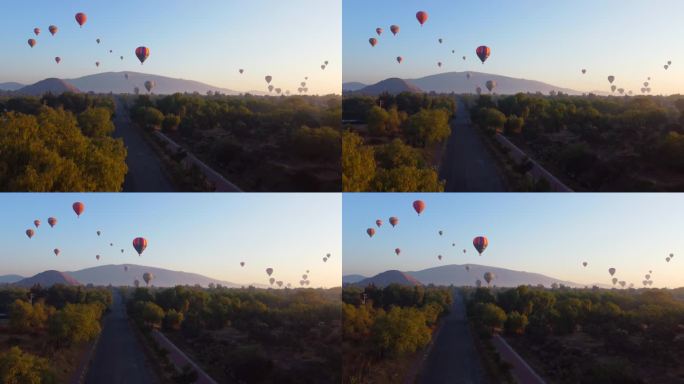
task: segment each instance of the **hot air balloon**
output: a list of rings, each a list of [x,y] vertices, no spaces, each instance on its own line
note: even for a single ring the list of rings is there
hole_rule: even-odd
[[[129,74],[127,73],[125,73],[124,76],[126,79],[129,79]]]
[[[614,82],[615,78],[615,76],[611,75],[609,77],[608,75],[608,80],[611,85]]]
[[[440,67],[441,69],[442,65],[442,62],[438,62],[437,64],[439,68]]]
[[[154,81],[148,80],[146,81],[145,81],[144,85],[148,92],[152,92],[150,91],[155,87],[156,83]]]
[[[481,95],[482,91],[481,87],[477,86],[479,87],[476,87],[476,93],[479,95]]]
[[[324,60],[324,65],[326,65],[326,67],[329,63],[330,62],[326,60],[325,62]]]
[[[84,212],[85,206],[82,202],[76,202],[72,204],[72,208],[77,215],[77,217],[81,217],[79,216]]]
[[[423,212],[426,206],[426,204],[421,200],[415,200],[412,205],[414,209],[417,213],[419,216]]]
[[[667,64],[668,66],[671,65],[672,61],[668,61]]]
[[[326,262],[327,262],[328,258],[327,257],[323,257],[323,261]]]
[[[269,275],[267,276],[271,276],[273,272],[273,268],[268,268],[267,267],[266,272]]]
[[[615,274],[616,270],[615,268],[609,268],[609,270],[608,270],[610,275],[613,276]]]
[[[242,74],[244,73],[244,69],[239,69],[239,73]]]
[[[611,91],[614,92],[616,91],[617,87],[618,86],[612,85],[611,87]]]
[[[148,244],[147,240],[142,237],[138,237],[133,240],[132,244],[134,248],[140,256],[146,248]]]
[[[38,36],[40,34],[41,30],[40,28],[34,28],[34,30],[33,30],[35,35]]]
[[[56,248],[53,251],[56,256],[59,256],[60,252],[61,252],[60,249]]]
[[[281,88],[275,88],[275,92],[278,94],[281,94],[282,91]]]
[[[330,255],[332,254],[328,253],[325,255],[329,258],[332,256]]]
[[[645,276],[646,280],[650,280],[651,275],[650,274],[646,274]]]
[[[273,285],[275,282],[276,281],[275,278],[271,277],[269,280],[270,285]]]
[[[391,217],[390,216],[389,221],[393,228],[394,227],[399,223],[399,219],[396,217]]]
[[[626,284],[626,282],[624,281],[620,281],[618,282],[621,287],[624,288]]]
[[[76,21],[79,25],[81,27],[86,23],[87,19],[87,15],[79,12],[75,15],[75,19]]]
[[[308,276],[307,274],[303,274],[302,277],[303,280],[306,280]]]
[[[110,247],[113,247],[113,243],[110,243]]]
[[[462,254],[464,254],[468,253],[467,252],[466,248],[465,250],[464,248],[462,252],[464,253]]]
[[[367,232],[368,236],[372,238],[373,237],[375,233],[375,229],[371,228],[368,228],[366,232]]]
[[[672,253],[669,254],[670,258],[674,258],[675,255]]]
[[[381,219],[377,219],[376,222],[375,221],[377,227],[380,228],[382,226],[383,222]]]
[[[120,250],[122,254],[124,253],[124,249],[122,249]]]
[[[135,53],[136,57],[140,60],[141,64],[142,65],[147,59],[150,55],[150,49],[146,47],[142,46],[136,48]]]
[[[375,47],[377,45],[378,41],[376,38],[371,38],[370,37],[369,42],[372,47]]]
[[[666,257],[666,262],[668,262],[669,263],[671,259],[670,257]]]
[[[585,268],[588,264],[586,261],[582,263],[582,264]]]
[[[466,56],[462,56],[463,61],[467,60],[466,59]]]
[[[586,74],[587,70],[585,69],[583,69],[581,70],[582,74]]]
[[[321,65],[321,69],[324,70],[325,70],[326,66],[327,65]]]
[[[34,39],[30,39],[28,40],[28,44],[32,49],[36,44],[36,40]]]
[[[277,287],[282,287],[283,283],[283,281],[278,281],[275,283],[279,286]]]
[[[113,50],[109,50],[110,55],[112,52],[113,54]]]
[[[421,26],[423,26],[426,21],[427,21],[429,16],[428,15],[425,11],[420,11],[416,13],[416,19],[417,19]]]
[[[443,43],[443,39],[441,38],[439,38],[438,41],[441,45]]]
[[[268,88],[269,92],[272,92],[273,91],[275,87],[273,85],[269,85]]]
[[[476,53],[484,65],[485,62],[489,57],[491,53],[491,49],[489,47],[485,46],[480,46],[476,49]]]
[[[379,37],[383,32],[383,28],[378,27],[377,29],[376,27],[376,32]]]
[[[61,57],[55,57],[55,61],[58,65],[61,61]]]
[[[99,67],[100,66],[100,62],[98,61],[96,62],[95,63],[96,67]]]
[[[469,265],[466,265],[465,267],[466,271],[469,271],[470,269]]]
[[[624,94],[624,90],[625,92],[624,88],[619,88],[617,89],[618,93],[623,94]]]
[[[149,285],[149,284],[153,279],[154,277],[152,273],[146,272],[143,275],[143,279],[145,282],[148,287]]]
[[[396,36],[400,31],[400,27],[397,25],[392,25],[391,24],[390,29],[394,36]]]
[[[491,282],[495,277],[494,273],[490,272],[485,272],[483,276],[488,285],[489,284],[491,283]]]
[[[58,27],[54,25],[50,25],[49,28],[49,32],[54,36],[58,31]]]
[[[101,235],[101,231],[99,230],[96,232],[99,237]]]
[[[400,248],[396,248],[395,250],[395,254],[398,255],[402,252],[401,251]]]
[[[473,239],[473,245],[480,255],[484,252],[488,245],[488,239],[484,236],[479,236]]]
[[[34,225],[37,229],[40,226],[41,222],[41,221],[37,219],[35,220],[34,221]]]
[[[100,44],[101,40],[100,38],[97,38],[96,41],[97,44]]]
[[[57,223],[57,219],[53,217],[49,217],[48,220],[49,225],[52,227],[54,227]]]
[[[479,289],[480,288],[482,284],[480,280],[478,278],[476,281],[476,285]]]
[[[122,56],[120,56],[120,60],[123,60],[125,58]]]
[[[441,262],[442,258],[442,255],[438,255],[438,258]]]
[[[486,87],[490,92],[491,93],[496,87],[496,81],[492,80],[490,80],[486,82]]]
[[[34,235],[35,233],[33,229],[27,229],[25,232],[29,239],[31,239]]]
[[[100,258],[100,255],[96,255],[96,258],[99,262]]]
[[[134,285],[137,289],[138,288],[140,284],[139,280],[135,279],[134,281]]]
[[[467,79],[470,79],[472,76],[473,75],[469,72],[467,73],[466,74]]]
[[[243,267],[244,267],[245,263],[244,261],[242,262],[240,262],[240,266]]]
[[[128,266],[125,265],[124,268],[125,271],[128,271]]]
[[[616,285],[617,281],[618,283],[618,278],[614,278],[616,277],[612,278],[612,284],[615,285]]]
[[[265,76],[265,81],[266,79],[267,84],[270,84],[272,80],[272,76],[268,75],[270,76]]]

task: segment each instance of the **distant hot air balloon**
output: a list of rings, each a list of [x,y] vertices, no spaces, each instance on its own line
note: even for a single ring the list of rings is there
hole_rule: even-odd
[[[244,267],[245,263],[243,260],[241,263],[240,261],[240,266],[243,267]]]
[[[101,231],[99,230],[96,232],[99,237],[101,235]]]
[[[375,221],[377,227],[380,228],[382,226],[383,222],[381,219],[377,219],[376,222]]]
[[[479,58],[482,62],[484,64],[485,62],[489,57],[491,53],[491,49],[489,47],[485,46],[480,46],[476,49],[476,53]]]
[[[124,76],[126,79],[129,79],[129,74],[127,73],[125,73]]]
[[[126,264],[124,267],[125,272],[126,271],[128,271],[128,267]]]
[[[437,64],[439,65],[437,66],[441,68],[442,66],[442,62],[438,62]]]
[[[371,238],[373,237],[375,233],[375,229],[371,228],[368,228],[366,232],[367,232],[368,236]]]
[[[275,87],[273,85],[269,85],[268,88],[269,92],[272,92],[273,91]]]
[[[473,245],[480,255],[485,251],[488,245],[488,239],[484,236],[479,236],[473,239]]]
[[[98,61],[95,62],[96,67],[99,67],[100,66],[100,62]]]
[[[611,85],[614,82],[615,78],[615,76],[611,75],[609,77],[608,75],[608,80]]]
[[[28,44],[32,49],[36,44],[36,40],[34,39],[30,39],[28,40]]]
[[[391,24],[390,29],[394,36],[396,36],[400,31],[400,27],[397,25],[392,25]]]
[[[495,89],[497,84],[496,81],[492,80],[488,80],[486,83],[486,87],[490,92],[490,93]]]
[[[669,65],[664,65],[664,69],[667,70],[669,69]]]
[[[610,275],[613,276],[615,274],[616,270],[615,268],[609,268],[609,270],[608,270]]]
[[[272,76],[268,75],[270,76],[265,76],[265,81],[266,79],[267,84],[270,84],[272,80]]]
[[[281,88],[275,88],[275,92],[278,94],[281,94],[282,90]]]
[[[441,230],[439,230],[438,233],[441,237],[443,235],[443,231]]]
[[[466,265],[465,267],[466,271],[469,271],[470,269],[469,265]]]
[[[438,258],[441,262],[442,258],[442,255],[438,255]]]
[[[467,72],[466,75],[467,79],[470,79],[472,76],[473,75],[469,72]]]
[[[147,240],[142,237],[138,237],[133,240],[132,244],[134,248],[140,256],[146,248],[148,244]]]
[[[55,57],[55,61],[58,65],[61,61],[61,57]]]
[[[87,19],[87,15],[79,12],[75,15],[75,19],[76,21],[79,25],[81,27],[86,23]]]
[[[124,60],[124,57],[122,56],[120,56],[120,60]]]
[[[482,284],[480,280],[478,278],[476,281],[476,285],[479,289],[480,288]]]
[[[672,61],[668,61],[667,64],[668,66],[672,64]]]
[[[425,210],[426,204],[421,200],[415,200],[412,205],[417,214],[420,215]]]
[[[439,38],[438,41],[441,45],[443,43],[443,39],[441,38]]]
[[[651,275],[650,274],[646,274],[645,277],[646,280],[650,280]]]
[[[462,60],[465,61],[466,60],[466,56],[462,56]]]
[[[100,260],[100,255],[96,255],[96,260],[100,261],[98,260]]]
[[[376,27],[376,33],[378,36],[382,35],[383,31],[383,28],[378,27],[377,29]]]
[[[54,227],[57,223],[57,219],[53,217],[49,217],[48,220],[48,224],[52,227]]]
[[[149,285],[149,284],[153,279],[154,277],[152,273],[146,272],[143,275],[143,279],[145,282],[148,287]]]
[[[482,91],[481,87],[477,86],[479,87],[476,87],[476,93],[479,95],[481,95]]]
[[[122,249],[120,250],[122,254],[124,253],[124,249]]]
[[[278,281],[275,283],[279,286],[277,287],[282,287],[283,283],[283,281]]]
[[[110,247],[113,247],[113,243],[110,243]]]
[[[424,25],[427,20],[428,20],[429,16],[426,11],[420,11],[416,13],[416,18],[422,27]]]
[[[239,73],[242,74],[244,73],[244,69],[239,69]]]
[[[61,252],[60,249],[56,248],[53,251],[56,256],[59,256],[60,252]]]
[[[40,226],[41,222],[41,221],[37,219],[35,220],[34,221],[34,225],[37,229]]]
[[[372,47],[375,47],[377,45],[378,41],[376,38],[371,38],[370,37],[369,42]]]
[[[33,30],[35,35],[37,36],[40,35],[41,29],[39,28],[34,28],[34,30]]]
[[[326,66],[325,64],[320,66],[322,70],[325,70]]]
[[[394,227],[399,223],[399,219],[396,217],[391,217],[390,216],[389,221],[393,228]]]
[[[666,257],[666,262],[668,262],[669,263],[671,259],[670,257]]]
[[[611,91],[614,92],[616,91],[617,87],[618,86],[612,85],[611,87]]]
[[[583,69],[581,70],[582,74],[586,74],[587,70],[585,69]]]
[[[27,229],[25,232],[29,239],[31,239],[34,235],[35,233],[33,229]]]
[[[148,92],[151,92],[152,90],[156,85],[156,84],[154,81],[148,80],[146,81],[145,81],[144,85]]]
[[[624,281],[620,281],[618,282],[621,287],[624,288],[626,284],[626,282]]]
[[[84,212],[85,206],[82,202],[76,202],[72,204],[72,208],[77,215],[77,217],[81,217],[79,216]]]
[[[272,277],[269,279],[270,286],[271,285],[273,285],[275,283],[276,279]]]
[[[113,50],[109,50],[110,55],[112,52],[113,54]]]
[[[396,248],[395,250],[395,254],[398,255],[402,252],[401,251],[400,248]]]
[[[617,281],[618,283],[618,278],[614,278],[616,277],[612,278],[612,284],[615,285],[616,285]]]
[[[49,28],[49,32],[54,36],[58,31],[58,27],[54,25],[50,25]]]
[[[323,257],[323,261],[326,262],[327,262],[328,258],[327,257]]]
[[[267,276],[271,276],[273,272],[273,268],[268,268],[267,267],[266,272],[269,275]]]
[[[136,47],[135,54],[137,58],[138,58],[141,63],[141,65],[145,62],[150,55],[150,49],[146,47],[142,46],[141,46],[137,48]]]
[[[586,261],[581,264],[585,267],[587,267],[588,263]]]
[[[489,284],[491,283],[491,282],[495,277],[494,273],[490,272],[485,272],[483,276],[488,285]]]
[[[100,38],[97,38],[96,41],[97,44],[100,44],[101,40]]]

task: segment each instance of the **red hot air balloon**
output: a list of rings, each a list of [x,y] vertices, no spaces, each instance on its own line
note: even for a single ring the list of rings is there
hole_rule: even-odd
[[[40,34],[41,30],[40,28],[34,28],[34,30],[33,30],[35,35],[38,36]]]
[[[41,221],[36,219],[35,221],[34,219],[34,225],[37,229],[41,224]]]
[[[378,41],[376,38],[371,38],[370,37],[369,42],[372,47],[375,47],[377,45]]]
[[[488,245],[488,239],[483,236],[479,236],[473,239],[473,245],[480,255],[484,252]]]
[[[75,19],[76,21],[79,25],[81,27],[86,23],[87,19],[87,18],[86,14],[82,13],[78,13],[75,15]]]
[[[54,227],[57,223],[57,219],[53,217],[49,217],[48,220],[48,224],[52,227]]]
[[[400,248],[396,248],[395,250],[395,254],[398,255],[402,252],[401,251]]]
[[[135,54],[140,61],[142,65],[150,55],[150,49],[146,47],[142,46],[141,46],[137,48],[136,47]]]
[[[485,62],[489,57],[491,53],[491,49],[489,47],[485,46],[481,46],[476,49],[476,53],[484,65]]]
[[[54,36],[58,31],[58,27],[54,25],[50,25],[49,28],[49,32]]]
[[[372,228],[368,228],[366,232],[371,239],[373,237],[375,233],[375,229]]]
[[[390,216],[389,221],[393,228],[394,227],[399,223],[399,219],[396,217],[391,217]]]
[[[413,202],[413,207],[414,209],[417,213],[419,215],[423,212],[426,206],[424,202],[421,200],[417,200]]]
[[[30,39],[28,40],[28,44],[32,49],[36,44],[36,40],[34,39]]]
[[[378,27],[377,29],[376,27],[376,32],[379,37],[383,32],[383,28]]]
[[[132,241],[133,246],[140,256],[143,252],[147,246],[147,241],[145,238],[141,237],[137,237]]]
[[[382,226],[383,222],[381,219],[377,219],[376,221],[376,225],[379,229]]]
[[[391,25],[390,29],[394,36],[396,36],[400,31],[400,27],[397,25]]]
[[[428,19],[429,16],[428,15],[425,11],[420,11],[416,13],[416,18],[421,25],[422,27]]]
[[[26,232],[25,232],[29,239],[31,239],[33,237],[35,233],[33,229],[27,229]]]
[[[77,202],[73,203],[72,207],[74,211],[77,215],[77,217],[81,217],[80,216],[84,211],[85,207],[83,203],[81,202]]]

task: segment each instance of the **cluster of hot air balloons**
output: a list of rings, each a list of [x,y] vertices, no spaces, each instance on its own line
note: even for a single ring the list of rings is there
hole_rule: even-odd
[[[617,271],[615,267],[610,267],[608,271],[611,277],[611,281],[613,286],[618,285],[623,288],[627,285],[627,282],[618,279],[615,275]],[[642,280],[642,284],[644,287],[653,285],[652,275],[654,271],[650,270],[644,276],[644,280]],[[666,258],[666,262],[670,262],[674,257],[674,253],[670,253]],[[634,284],[629,282],[629,288],[633,288]],[[587,266],[587,262],[582,262],[583,266],[585,267]]]

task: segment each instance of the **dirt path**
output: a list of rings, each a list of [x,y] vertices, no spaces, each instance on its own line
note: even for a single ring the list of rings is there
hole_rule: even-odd
[[[503,360],[512,365],[512,373],[517,382],[523,384],[546,384],[527,363],[510,346],[501,336],[495,335],[492,339],[492,343]]]
[[[452,122],[452,133],[448,140],[447,147],[440,169],[440,178],[446,180],[446,192],[504,192],[506,188],[496,162],[483,142],[477,129],[470,121],[470,114],[465,104],[459,100],[457,113]]]

